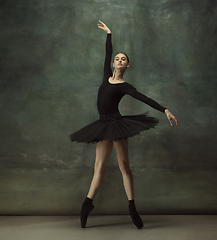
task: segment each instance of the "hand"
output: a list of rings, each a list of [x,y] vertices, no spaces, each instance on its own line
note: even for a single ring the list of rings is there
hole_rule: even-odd
[[[97,27],[105,31],[106,32],[108,33],[106,34],[111,33],[110,29],[105,25],[107,24],[105,24],[101,21],[99,19],[100,24],[96,24],[99,26]]]
[[[178,122],[175,116],[170,112],[168,112],[170,111],[166,109],[165,112],[169,121],[172,127],[173,123],[172,122],[172,118],[175,122],[176,123],[175,126],[176,128],[178,126]]]

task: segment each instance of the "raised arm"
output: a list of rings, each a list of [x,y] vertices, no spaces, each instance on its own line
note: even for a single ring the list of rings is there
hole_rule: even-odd
[[[106,55],[104,65],[104,72],[103,81],[108,79],[109,76],[112,76],[111,61],[112,53],[113,51],[112,46],[111,35],[111,31],[104,23],[99,20],[100,24],[97,24],[99,28],[103,30],[107,33],[106,46]]]

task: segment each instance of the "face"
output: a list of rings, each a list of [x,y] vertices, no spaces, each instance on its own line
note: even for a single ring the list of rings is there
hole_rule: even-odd
[[[129,67],[129,62],[128,64],[127,58],[125,54],[120,53],[116,55],[114,59],[113,66],[114,68],[119,69],[125,69]]]

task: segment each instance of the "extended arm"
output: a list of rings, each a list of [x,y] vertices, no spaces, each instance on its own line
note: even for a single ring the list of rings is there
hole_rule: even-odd
[[[100,24],[97,24],[99,28],[105,30],[103,31],[107,32],[106,47],[106,55],[104,65],[104,73],[103,80],[107,79],[108,77],[112,75],[111,63],[111,59],[113,50],[112,48],[111,33],[110,29],[102,22],[100,21],[99,20]]]
[[[162,106],[152,99],[141,93],[136,90],[132,85],[128,84],[127,85],[125,89],[125,93],[131,96],[136,99],[141,101],[147,104],[155,109],[160,111],[164,113],[166,108]]]
[[[128,94],[136,99],[137,99],[147,104],[155,109],[160,111],[166,114],[169,121],[171,125],[173,125],[172,120],[172,118],[175,122],[175,126],[177,127],[178,126],[178,122],[176,118],[169,110],[162,106],[152,99],[141,93],[136,90],[132,85],[128,84],[127,85],[125,89],[125,93]]]

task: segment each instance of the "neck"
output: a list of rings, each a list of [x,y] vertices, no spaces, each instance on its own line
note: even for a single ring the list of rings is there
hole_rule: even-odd
[[[121,69],[117,70],[115,69],[113,73],[112,79],[115,80],[120,80],[118,81],[123,80],[123,77],[125,70],[119,70]]]

